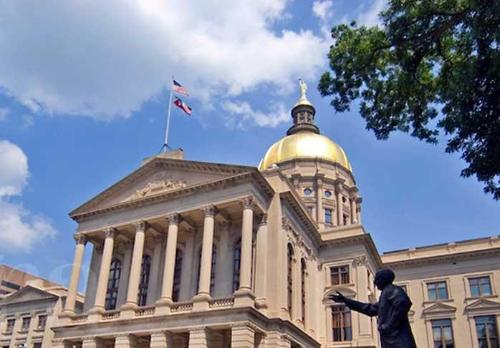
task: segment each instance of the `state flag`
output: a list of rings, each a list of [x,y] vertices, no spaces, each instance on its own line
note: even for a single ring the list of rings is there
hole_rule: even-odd
[[[190,107],[179,98],[177,97],[175,97],[174,104],[176,106],[184,111],[187,115],[191,115],[192,111],[191,107]]]

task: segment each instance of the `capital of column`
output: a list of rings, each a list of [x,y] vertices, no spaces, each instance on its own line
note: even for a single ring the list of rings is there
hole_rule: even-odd
[[[249,196],[242,199],[241,198],[241,203],[243,207],[243,209],[251,209],[253,210],[255,206],[255,201],[254,197],[250,196]]]
[[[335,183],[335,188],[337,192],[338,193],[343,190],[345,180],[343,179],[337,179]]]
[[[264,213],[261,217],[261,219],[259,225],[266,225],[267,223],[268,217],[267,213]]]
[[[213,205],[209,205],[207,206],[202,208],[202,210],[204,213],[205,217],[214,217],[216,212],[216,207]]]
[[[148,227],[148,225],[146,221],[142,220],[135,222],[134,225],[136,229],[136,232],[145,232]]]
[[[173,213],[166,216],[166,220],[167,220],[169,225],[178,225],[180,222],[180,218],[181,220],[180,214],[176,213]]]
[[[87,243],[88,239],[86,235],[82,233],[75,233],[73,237],[77,244],[81,244],[85,245]]]
[[[110,227],[111,228],[107,228],[103,231],[105,232],[105,237],[108,238],[112,238],[114,239],[118,231],[116,228]]]

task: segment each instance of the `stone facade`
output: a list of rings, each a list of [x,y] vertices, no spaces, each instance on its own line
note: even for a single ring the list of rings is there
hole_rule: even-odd
[[[65,288],[58,286],[43,287],[48,282],[30,275],[30,279],[36,279],[27,282],[26,285],[15,292],[5,296],[0,301],[0,346],[3,348],[51,347],[54,334],[51,329],[58,320],[59,314],[62,312],[67,292]],[[78,294],[75,299],[75,305],[78,310],[82,309],[83,298]],[[16,273],[24,273],[15,269]]]
[[[304,94],[292,110],[293,125],[284,139],[271,147],[261,163],[260,168],[183,160],[182,152],[164,153],[147,159],[137,170],[70,213],[78,225],[75,237],[74,263],[64,310],[53,329],[52,347],[95,347],[214,348],[379,347],[376,320],[354,313],[328,299],[335,290],[362,301],[376,301],[377,295],[373,282],[375,272],[385,265],[395,268],[398,282],[406,286],[413,300],[412,323],[420,347],[434,347],[434,336],[438,330],[444,338],[448,332],[446,319],[451,319],[455,347],[479,347],[476,326],[488,328],[490,346],[499,333],[496,324],[500,312],[497,294],[499,287],[500,246],[496,238],[389,253],[381,256],[362,224],[362,201],[348,160],[341,148],[320,134],[314,123],[315,110]],[[77,288],[86,244],[90,244],[92,253],[83,308],[77,306]],[[446,280],[449,297],[442,299],[442,290],[434,280]]]

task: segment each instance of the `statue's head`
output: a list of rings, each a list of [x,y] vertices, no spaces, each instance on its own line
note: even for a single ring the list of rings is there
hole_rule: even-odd
[[[382,269],[378,271],[377,272],[375,276],[374,283],[379,290],[383,290],[386,286],[392,284],[395,278],[395,274],[392,270],[387,268],[388,269]]]

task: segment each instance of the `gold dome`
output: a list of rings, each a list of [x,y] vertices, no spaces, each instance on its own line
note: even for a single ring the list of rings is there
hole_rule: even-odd
[[[313,132],[305,131],[301,131],[287,136],[275,143],[270,147],[259,165],[259,170],[264,170],[270,168],[273,164],[277,164],[285,161],[297,159],[308,158],[313,159],[318,158],[328,161],[335,162],[352,171],[352,169],[344,150],[337,144],[327,137]]]

